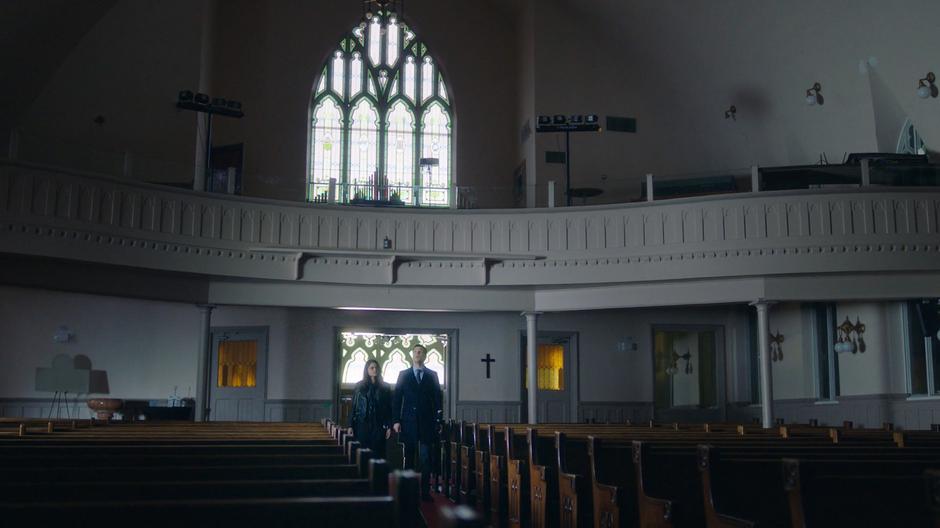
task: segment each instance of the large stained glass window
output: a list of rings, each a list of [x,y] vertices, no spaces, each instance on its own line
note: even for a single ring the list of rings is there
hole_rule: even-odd
[[[311,106],[311,127],[307,195],[308,201],[323,201],[330,189],[331,180],[335,182],[335,197],[338,202],[371,202],[418,206],[448,207],[451,202],[453,143],[453,123],[452,98],[437,63],[426,46],[395,13],[380,10],[344,35],[320,72]]]
[[[384,381],[394,385],[400,372],[412,366],[411,351],[416,344],[423,344],[427,350],[425,367],[435,371],[442,386],[447,384],[446,366],[448,351],[448,336],[444,334],[395,334],[364,332],[349,332],[345,331],[340,333],[341,347],[340,372],[343,387],[350,387],[362,379],[364,368],[367,361],[373,359],[378,361]]]

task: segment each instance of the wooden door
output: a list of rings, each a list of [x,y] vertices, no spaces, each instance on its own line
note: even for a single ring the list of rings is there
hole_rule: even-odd
[[[267,329],[214,329],[212,336],[212,352],[210,386],[210,405],[209,418],[213,421],[264,421],[264,404],[266,389]]]

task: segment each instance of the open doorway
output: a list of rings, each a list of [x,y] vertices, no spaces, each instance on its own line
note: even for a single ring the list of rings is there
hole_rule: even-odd
[[[425,345],[427,351],[425,367],[435,371],[439,379],[444,397],[443,408],[447,417],[450,408],[449,389],[452,384],[453,331],[434,331],[412,332],[389,330],[369,330],[337,329],[338,361],[336,392],[337,420],[342,426],[348,427],[353,392],[356,384],[362,379],[366,362],[373,359],[378,362],[383,380],[394,388],[399,372],[412,367],[411,350],[417,344]]]
[[[654,404],[655,419],[661,421],[694,422],[725,420],[724,331],[723,326],[683,325],[679,326],[653,326]]]
[[[536,353],[538,388],[537,397],[538,423],[575,423],[579,420],[578,411],[578,363],[577,334],[568,332],[547,332],[539,332]],[[520,352],[522,366],[521,370],[522,376],[521,414],[523,423],[528,421],[528,370],[526,354],[526,335],[522,333]]]

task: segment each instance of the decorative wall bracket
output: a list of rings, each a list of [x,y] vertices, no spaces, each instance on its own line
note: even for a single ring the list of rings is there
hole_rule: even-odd
[[[785,339],[784,335],[780,333],[779,329],[774,333],[770,333],[768,337],[771,358],[773,362],[779,361],[783,361],[784,356],[783,355],[782,346],[781,346]]]
[[[865,330],[865,324],[861,323],[857,315],[854,325],[847,316],[845,321],[837,327],[838,337],[834,345],[834,350],[838,353],[845,353],[850,352],[854,354],[859,352],[864,353],[866,350],[866,344],[863,337]]]
[[[444,253],[358,250],[289,248],[279,247],[250,248],[254,252],[286,253],[292,256],[296,262],[294,274],[295,281],[303,278],[303,270],[306,262],[311,258],[326,257],[351,257],[380,260],[387,269],[386,282],[390,285],[398,284],[398,271],[402,264],[412,262],[439,261],[467,261],[480,264],[480,272],[479,285],[484,286],[488,285],[490,281],[490,272],[493,265],[506,261],[526,261],[541,260],[546,257],[539,255],[495,254],[488,255],[469,253]]]
[[[685,365],[683,367],[683,372],[686,374],[693,374],[693,368],[691,362],[691,354],[689,350],[682,354],[678,354],[674,349],[671,353],[671,364],[666,369],[666,373],[669,375],[675,375],[678,371],[678,361],[681,359],[685,361]]]

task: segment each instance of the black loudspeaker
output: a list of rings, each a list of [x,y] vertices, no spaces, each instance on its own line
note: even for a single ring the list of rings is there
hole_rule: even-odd
[[[606,130],[611,131],[633,133],[637,133],[637,122],[636,118],[624,117],[607,116],[606,123]]]

